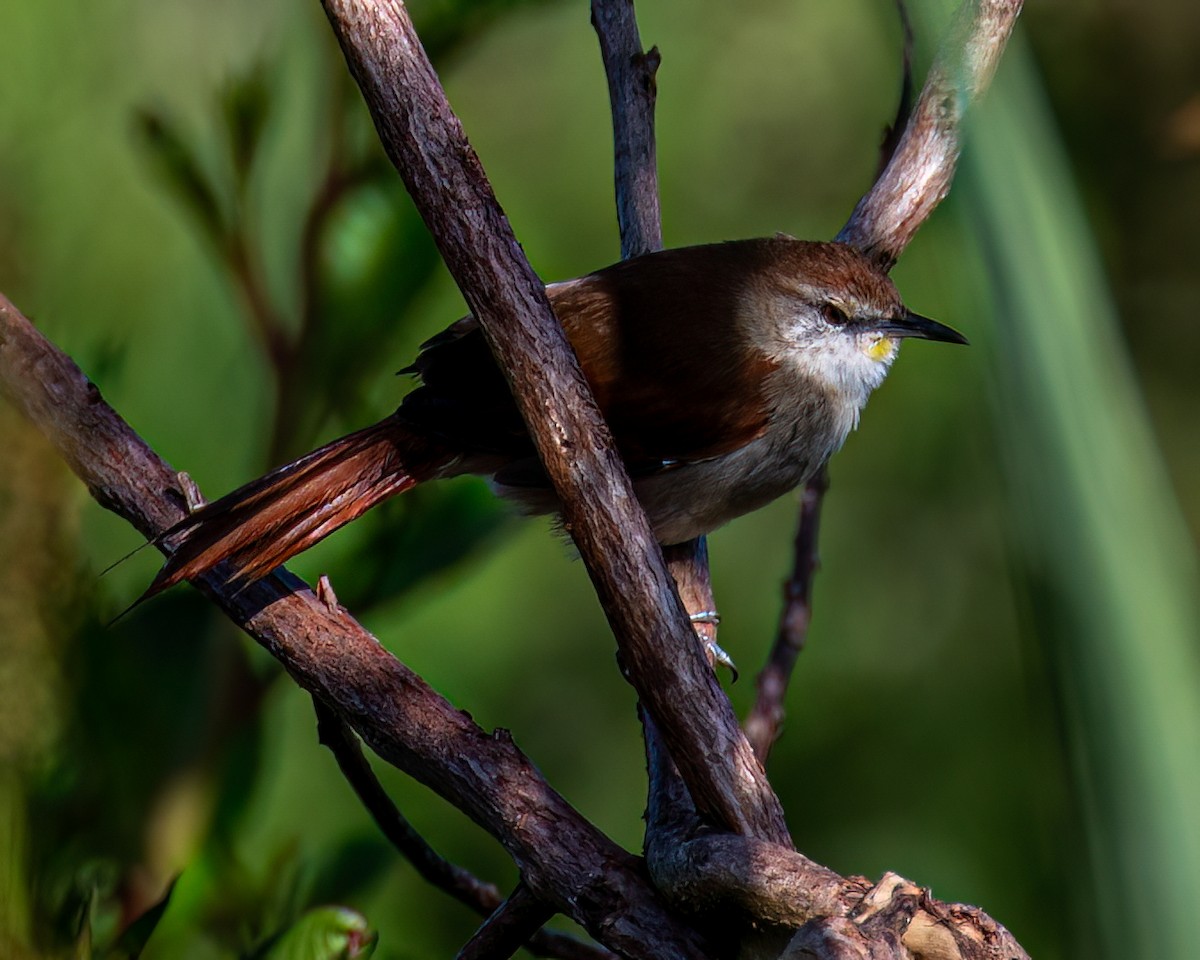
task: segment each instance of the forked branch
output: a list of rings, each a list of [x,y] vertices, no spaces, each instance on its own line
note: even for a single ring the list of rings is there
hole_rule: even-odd
[[[628,677],[657,724],[701,814],[711,822],[736,833],[790,845],[782,809],[697,644],[665,563],[564,333],[549,306],[542,285],[526,261],[426,57],[403,5],[395,0],[324,0],[325,8],[351,70],[363,93],[386,151],[398,169],[509,382],[548,475],[561,502],[564,525],[574,539],[614,631]]]
[[[379,756],[447,799],[498,839],[513,857],[530,889],[557,910],[576,920],[604,945],[623,956],[651,960],[660,956],[705,957],[701,939],[667,911],[645,878],[639,862],[610,841],[557,794],[507,736],[485,732],[421,680],[343,610],[320,600],[297,579],[284,571],[236,591],[223,584],[219,569],[210,580],[194,584],[240,627],[273,655],[303,689],[330,706]],[[186,516],[185,498],[177,476],[105,401],[76,365],[35,329],[8,300],[0,294],[0,393],[45,435],[99,503],[127,520],[147,538],[153,538]]]
[[[790,850],[777,804],[741,734],[727,725],[732,713],[701,655],[641,514],[593,512],[579,504],[610,504],[629,488],[584,389],[537,281],[525,263],[397,2],[327,2],[327,8],[393,157],[401,166],[473,308],[488,329],[502,366],[509,371],[610,617],[640,694],[663,729],[698,807],[707,819],[744,835],[700,832],[686,839],[681,885],[700,886],[700,899],[708,908],[738,910],[799,927],[788,956],[1017,958],[1026,956],[1002,927],[972,908],[937,903],[922,889],[890,875],[875,886],[835,875]],[[299,684],[333,708],[379,755],[450,800],[506,844],[534,898],[578,920],[604,944],[626,957],[710,956],[710,945],[665,909],[635,859],[617,848],[556,795],[505,735],[488,735],[424,684],[340,609],[325,605],[285,573],[230,595],[211,582],[196,584],[284,665]],[[152,537],[184,516],[176,475],[116,415],[74,365],[0,297],[0,386],[49,437],[99,501]],[[979,91],[994,65],[1020,4],[988,1],[960,16],[961,56],[943,54],[889,168],[856,210],[841,237],[891,263],[944,192],[956,157],[962,104],[955,98]],[[673,611],[672,622],[658,624],[656,610]],[[720,760],[705,771],[695,757]],[[689,702],[672,701],[683,690]]]

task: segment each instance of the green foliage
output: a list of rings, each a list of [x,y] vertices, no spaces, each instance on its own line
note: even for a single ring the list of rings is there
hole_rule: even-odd
[[[1193,544],[1200,490],[1195,482],[1194,297],[1196,167],[1177,108],[1196,88],[1192,6],[1164,0],[1133,26],[1078,4],[1026,13],[1088,205],[1084,222],[1053,126],[1038,109],[1036,68],[1011,56],[968,144],[966,176],[896,269],[912,307],[965,330],[977,346],[962,353],[910,345],[832,469],[814,623],[771,770],[802,850],[846,873],[902,872],[946,897],[982,904],[1040,958],[1098,957],[1107,939],[1153,957],[1185,957],[1195,895],[1196,693]],[[77,0],[64,34],[61,5],[0,6],[8,87],[38,93],[0,103],[0,288],[51,332],[152,444],[214,494],[326,438],[389,412],[408,386],[391,374],[462,309],[420,221],[378,147],[320,12],[280,1],[221,8],[141,2],[120,20]],[[147,552],[98,581],[95,573],[136,544],[124,526],[108,520],[6,411],[0,409],[0,551],[10,560],[0,594],[0,852],[0,955],[18,957],[261,958],[367,956],[415,957],[452,955],[475,920],[397,860],[319,746],[308,698],[189,589],[167,594],[108,631],[99,626],[136,596],[154,569]],[[409,664],[485,726],[505,726],[572,803],[628,847],[638,848],[645,778],[632,702],[583,571],[544,523],[518,523],[473,480],[420,489],[350,527],[295,564],[306,577],[329,573],[340,598]],[[644,39],[664,50],[658,101],[666,236],[678,244],[773,232],[831,236],[873,174],[877,141],[897,96],[899,29],[887,4],[703,3],[685,19],[674,4],[639,4]],[[547,280],[579,273],[616,257],[607,99],[595,41],[578,4],[415,2],[418,26],[523,244]],[[785,501],[716,533],[711,546],[725,647],[751,675],[773,630],[795,506]],[[504,886],[514,879],[508,857],[470,822],[392,771],[380,770],[390,793],[440,851]],[[1105,48],[1138,53],[1098,62],[1079,31]],[[1095,256],[1094,223],[1113,278],[1112,298]],[[930,58],[933,23],[918,30],[918,64]],[[1137,914],[1118,940],[1102,918]],[[729,692],[744,712],[754,687],[744,680]],[[1143,114],[1142,89],[1158,91],[1153,122]],[[1149,396],[1152,436],[1131,373]],[[1168,155],[1159,120],[1179,132]]]
[[[221,92],[220,103],[227,135],[231,164],[238,188],[243,190],[260,147],[263,133],[269,114],[270,100],[267,64],[259,63],[246,72],[231,77]]]
[[[365,918],[351,910],[338,907],[327,907],[308,912],[290,928],[264,953],[256,954],[253,960],[365,960],[373,954],[378,940],[378,934],[370,930]]]
[[[176,881],[173,879],[162,898],[129,924],[121,934],[114,948],[110,953],[114,957],[127,957],[131,960],[135,960],[141,955],[169,905]]]
[[[228,232],[227,216],[217,189],[203,169],[197,152],[170,118],[153,110],[144,109],[135,116],[136,129],[165,184],[195,220],[203,237],[217,249],[226,245]]]
[[[1100,932],[1106,956],[1184,957],[1200,939],[1200,922],[1194,906],[1200,891],[1200,844],[1193,829],[1200,802],[1200,661],[1197,655],[1196,557],[1149,430],[1143,405],[1118,334],[1116,313],[1036,86],[1025,46],[1018,44],[1008,54],[1013,70],[988,107],[970,162],[967,196],[979,228],[997,304],[994,378],[1005,416],[996,419],[1010,472],[1015,534],[1023,549],[1022,575],[1034,581],[1044,640],[1062,692],[1062,720],[1078,761],[1074,782],[1083,802]]]

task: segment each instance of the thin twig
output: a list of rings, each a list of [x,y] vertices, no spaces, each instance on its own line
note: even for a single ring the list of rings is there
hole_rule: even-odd
[[[522,882],[517,885],[510,896],[501,903],[457,954],[457,960],[507,960],[527,943],[553,915],[554,911],[541,900]]]
[[[949,189],[961,145],[961,123],[967,104],[985,90],[1021,9],[1022,0],[967,0],[960,8],[915,107],[910,110],[911,86],[912,30],[904,0],[897,0],[904,33],[902,90],[897,115],[881,147],[881,173],[869,192],[862,198],[836,239],[858,247],[889,269]],[[756,704],[746,722],[746,731],[757,755],[764,764],[784,716],[783,702],[790,676],[806,636],[811,612],[811,579],[817,563],[817,531],[820,507],[828,482],[824,472],[806,486],[797,532],[794,569],[785,587],[785,604],[776,641],[759,678]]]
[[[756,701],[745,722],[747,736],[764,766],[772,745],[778,737],[785,714],[784,702],[789,682],[798,657],[804,646],[811,618],[812,589],[813,577],[819,565],[818,540],[821,505],[828,486],[827,472],[823,468],[804,488],[797,532],[794,545],[792,574],[784,586],[784,604],[775,641],[767,661],[758,676]]]
[[[798,656],[804,647],[811,617],[812,579],[818,566],[818,530],[821,505],[828,486],[828,472],[823,467],[819,474],[810,480],[804,489],[794,545],[792,573],[784,586],[784,604],[775,641],[766,663],[758,675],[756,701],[744,724],[748,737],[761,763],[766,764],[771,746],[778,739],[785,714],[784,704],[787,690]],[[903,36],[901,89],[895,117],[887,129],[880,147],[877,177],[882,175],[895,154],[912,114],[914,86],[912,68],[914,36],[906,0],[896,0]]]
[[[501,906],[503,898],[497,886],[476,877],[469,871],[442,858],[411,825],[386,793],[363,754],[359,741],[346,723],[332,708],[314,696],[319,739],[334,755],[340,770],[383,834],[412,865],[423,879],[486,918]],[[612,956],[609,952],[566,935],[538,930],[544,920],[519,943],[536,955],[571,960],[606,960]]]
[[[615,194],[623,260],[658,250],[663,245],[658,184],[654,114],[656,99],[656,75],[661,59],[656,46],[647,53],[643,52],[632,0],[592,0],[591,19],[599,40],[608,85],[614,136]]]
[[[424,880],[449,894],[461,903],[486,916],[502,902],[503,898],[498,888],[443,858],[418,834],[385,792],[363,754],[359,741],[342,718],[319,699],[314,698],[319,741],[333,753],[341,772],[387,839],[414,867]]]
[[[782,809],[699,648],[657,544],[562,329],[551,310],[542,285],[526,261],[424,53],[403,5],[395,0],[324,0],[325,7],[387,152],[398,169],[506,377],[560,501],[564,527],[572,535],[614,631],[628,677],[659,726],[697,806],[709,820],[736,832],[790,844]]]

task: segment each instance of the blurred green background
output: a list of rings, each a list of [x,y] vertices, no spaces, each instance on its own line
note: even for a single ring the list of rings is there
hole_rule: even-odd
[[[1200,349],[1200,6],[1180,0],[1141,5],[1066,0],[1028,9],[991,94],[974,116],[959,182],[894,272],[909,304],[968,333],[970,351],[912,343],[831,469],[814,624],[790,694],[788,724],[770,767],[800,850],[844,873],[901,872],[947,899],[981,904],[1039,958],[1194,957],[1200,937],[1200,771],[1195,548],[1200,506],[1194,357]],[[316,2],[62,1],[0,5],[0,288],[78,362],[154,449],[214,494],[393,408],[408,385],[391,374],[463,307],[372,135]],[[263,653],[182,588],[107,629],[102,625],[139,593],[157,565],[148,551],[100,576],[140,538],[98,507],[10,408],[0,411],[0,957],[131,956],[151,922],[125,929],[176,884],[143,955],[156,958],[331,956],[296,952],[296,919],[316,905],[343,904],[366,916],[385,958],[452,956],[475,920],[425,883],[383,843],[316,738],[311,705]],[[583,569],[546,522],[516,520],[467,479],[413,494],[344,531],[292,566],[309,579],[328,571],[340,597],[397,655],[485,727],[506,726],[561,793],[623,845],[639,849],[645,776],[633,701]],[[658,116],[665,236],[670,246],[771,233],[832,237],[869,181],[898,90],[900,29],[886,0],[818,3],[640,3],[642,38],[663,50]],[[584,2],[416,0],[410,5],[459,114],[534,267],[547,280],[571,277],[617,258],[607,95]],[[751,677],[772,639],[796,504],[788,497],[710,538],[723,644]],[[441,852],[507,888],[515,873],[495,842],[429,792],[381,768],[398,803]],[[918,80],[947,16],[945,4],[916,5]],[[745,679],[729,692],[744,713],[754,690]]]

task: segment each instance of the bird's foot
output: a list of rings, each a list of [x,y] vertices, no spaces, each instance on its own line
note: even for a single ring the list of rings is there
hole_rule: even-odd
[[[706,653],[714,667],[723,666],[730,670],[732,682],[736,682],[739,676],[738,668],[732,658],[714,640],[709,638],[705,632],[698,631],[704,641]],[[706,610],[690,614],[690,620],[694,624],[717,626],[721,620],[717,610]]]

